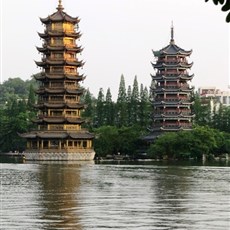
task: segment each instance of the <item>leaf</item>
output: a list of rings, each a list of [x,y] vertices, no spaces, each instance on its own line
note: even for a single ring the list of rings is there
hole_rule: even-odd
[[[218,5],[219,0],[213,0],[214,4],[217,5]]]
[[[229,24],[230,20],[230,12],[229,12],[226,18],[226,22],[228,22]]]
[[[226,11],[230,10],[230,1],[228,0],[227,0],[224,5],[223,5],[221,9],[222,11]]]
[[[219,0],[218,2],[221,4],[223,4],[225,0]]]

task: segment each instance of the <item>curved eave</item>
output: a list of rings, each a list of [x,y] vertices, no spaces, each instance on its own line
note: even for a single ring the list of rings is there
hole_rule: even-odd
[[[66,121],[73,124],[81,124],[85,122],[83,119],[75,118],[66,118]]]
[[[187,51],[181,48],[175,44],[170,43],[170,44],[158,51],[153,51],[153,53],[155,57],[166,56],[166,55],[170,56],[179,55],[186,56],[190,56],[192,52],[192,50]]]
[[[192,79],[194,76],[194,74],[190,75],[180,75],[182,74],[178,75],[169,76],[161,75],[154,75],[150,74],[154,81],[155,80],[160,80],[164,81],[165,80],[174,81],[178,79],[188,80],[192,80]]]
[[[80,104],[75,104],[67,103],[66,106],[71,109],[83,109],[84,108],[84,104],[78,103]]]
[[[70,61],[66,60],[65,63],[67,65],[73,66],[82,67],[85,63],[81,61]]]
[[[37,80],[43,80],[47,78],[48,79],[65,79],[65,78],[69,80],[74,80],[81,81],[85,79],[87,77],[82,74],[80,75],[71,75],[65,74],[59,75],[47,74],[43,72],[40,76],[35,76],[33,77]]]
[[[194,116],[192,113],[191,115],[177,114],[173,116],[174,115],[160,114],[158,115],[154,115],[153,118],[156,119],[164,118],[167,119],[183,119],[181,120],[185,119],[186,120],[194,117]]]
[[[65,118],[58,118],[52,117],[54,118],[44,118],[38,119],[33,122],[37,123],[42,124],[44,123],[53,124],[63,124],[65,122]]]
[[[158,69],[163,68],[171,68],[169,69],[174,68],[191,68],[193,64],[193,62],[191,63],[177,63],[173,64],[161,63],[155,63],[157,64],[152,63],[152,64],[154,67],[155,68],[160,68]]]
[[[41,138],[44,139],[65,139],[69,137],[71,137],[73,139],[86,139],[84,140],[90,139],[94,139],[94,134],[87,132],[69,132],[71,133],[63,132],[39,132],[39,131],[35,133],[28,133],[20,134],[18,135],[24,138],[31,139]]]
[[[176,101],[169,102],[163,101],[153,101],[153,103],[151,104],[156,105],[163,105],[168,106],[173,105],[173,106],[177,105],[181,106],[179,105],[190,105],[194,103],[192,102]]]
[[[39,109],[46,108],[54,108],[58,109],[65,108],[65,107],[71,109],[82,109],[84,108],[84,104],[77,103],[73,104],[67,103],[68,104],[62,103],[58,104],[54,103],[42,103],[38,104],[35,104],[34,107],[37,108],[41,108]]]
[[[83,94],[84,89],[78,89],[74,90],[70,89],[66,89],[66,92],[70,94],[79,95]]]
[[[48,93],[53,94],[58,94],[63,93],[61,94],[65,93],[65,89],[64,88],[58,89],[53,89],[43,88],[45,89],[41,89],[35,90],[35,93],[40,94]]]
[[[46,108],[50,108],[61,109],[65,107],[65,104],[53,104],[46,103],[42,104],[37,104],[33,106],[36,108],[40,108],[38,109]]]
[[[65,32],[67,31],[59,32],[55,32],[49,31],[45,33],[40,33],[38,32],[39,37],[43,38],[44,39],[48,38],[49,37],[69,37],[76,38],[76,39],[80,38],[82,34],[79,32]]]
[[[36,137],[37,135],[37,137],[47,139],[45,138],[49,139],[51,138],[58,139],[64,139],[68,137],[68,134],[64,132],[58,133],[47,132],[41,133],[43,132],[39,133],[41,132],[37,133]]]
[[[81,20],[77,17],[73,17],[69,15],[63,11],[62,10],[58,10],[58,11],[49,16],[45,18],[40,18],[40,21],[45,24],[48,24],[54,22],[69,22],[75,24],[79,23],[80,21]]]
[[[174,53],[171,53],[165,50],[163,51],[162,52],[163,55],[169,55],[167,56],[173,55],[171,56],[178,55],[190,56],[192,52],[192,50],[188,51],[182,50],[180,50]]]
[[[64,46],[45,46],[43,47],[36,47],[38,51],[42,53],[46,53],[50,51],[63,51],[65,50],[74,52],[78,53],[82,52],[83,48],[81,46],[77,47],[79,46],[72,47]]]
[[[35,61],[36,65],[40,67],[44,67],[48,65],[67,65],[72,66],[81,67],[85,64],[81,61],[75,61],[61,60],[55,61],[49,60],[45,60],[47,61]]]
[[[166,89],[164,88],[155,88],[157,89],[152,89],[153,92],[160,93],[165,93],[163,92],[170,93],[170,92],[173,93],[179,92],[182,93],[187,93],[192,91],[194,89],[192,88],[185,89],[181,88],[175,88],[177,89],[173,88]]]
[[[95,136],[91,133],[87,132],[81,132],[77,133],[69,133],[69,136],[74,139],[94,139]]]

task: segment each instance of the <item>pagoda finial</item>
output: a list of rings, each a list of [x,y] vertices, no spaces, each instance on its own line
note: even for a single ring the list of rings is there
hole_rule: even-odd
[[[57,8],[55,8],[59,11],[62,11],[64,9],[62,5],[62,0],[59,0],[59,3]]]
[[[174,29],[173,22],[172,20],[171,31],[171,37],[170,44],[174,44]]]

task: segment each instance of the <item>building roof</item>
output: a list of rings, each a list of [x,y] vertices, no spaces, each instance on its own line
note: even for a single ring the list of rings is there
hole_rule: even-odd
[[[44,39],[50,37],[62,37],[66,36],[68,37],[77,38],[77,39],[81,37],[81,33],[80,32],[76,32],[60,31],[48,31],[44,33],[39,33],[38,31],[38,34],[39,36]]]
[[[80,46],[74,45],[76,46],[70,47],[65,45],[55,46],[43,45],[43,47],[36,47],[39,52],[44,53],[45,53],[49,51],[63,51],[65,50],[74,52],[79,53],[84,49]]]
[[[41,22],[45,24],[49,24],[51,22],[68,22],[76,24],[79,23],[80,19],[77,17],[73,17],[69,15],[63,11],[64,9],[62,5],[62,4],[61,0],[59,0],[59,4],[57,8],[57,11],[51,15],[47,16],[49,17],[44,18],[40,18]]]
[[[19,132],[19,136],[24,137],[22,138],[33,139],[37,138],[50,139],[65,139],[69,137],[73,139],[92,139],[94,138],[94,134],[90,133],[87,131],[70,132],[64,131],[55,132],[49,131],[36,131],[27,133],[20,134]]]
[[[188,51],[185,50],[176,45],[174,39],[174,29],[172,25],[171,30],[171,37],[170,44],[158,51],[153,51],[154,56],[158,57],[162,55],[179,55],[177,54],[188,56],[192,53],[192,50]]]
[[[192,79],[194,76],[194,74],[189,75],[187,74],[174,75],[170,76],[169,74],[169,76],[157,74],[155,75],[150,74],[152,75],[150,76],[154,79],[152,80],[156,80],[161,81],[159,80],[166,81],[164,80],[170,81],[174,81],[178,79],[191,80],[192,80]]]
[[[63,70],[63,74],[50,74],[43,72],[42,71],[40,75],[36,75],[33,77],[37,80],[41,80],[40,81],[47,79],[45,78],[55,80],[62,79],[67,78],[65,79],[72,80],[81,81],[85,79],[87,77],[82,74],[81,75],[77,74],[69,75],[70,74],[65,74]]]
[[[44,67],[48,65],[53,65],[57,66],[58,65],[63,65],[61,66],[65,65],[74,66],[81,67],[85,64],[81,61],[76,61],[78,60],[74,61],[64,60],[65,59],[61,60],[56,60],[44,59],[44,61],[35,61],[36,65],[38,65],[40,67]]]

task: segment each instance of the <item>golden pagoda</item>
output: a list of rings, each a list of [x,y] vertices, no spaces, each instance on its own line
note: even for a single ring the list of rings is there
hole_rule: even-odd
[[[42,55],[41,61],[36,61],[37,66],[42,68],[41,74],[34,76],[39,83],[39,87],[36,91],[38,98],[37,102],[35,106],[38,110],[37,118],[33,121],[37,124],[37,130],[20,135],[27,139],[27,147],[24,153],[26,160],[90,160],[94,159],[95,153],[93,147],[93,143],[94,135],[90,133],[85,129],[80,128],[85,121],[81,118],[81,112],[85,105],[81,101],[81,97],[83,90],[79,83],[86,78],[78,73],[78,68],[83,66],[83,62],[79,60],[77,56],[83,49],[75,43],[82,36],[78,30],[78,24],[80,20],[78,17],[72,17],[65,13],[61,0],[59,0],[57,11],[48,17],[40,19],[46,28],[43,33],[38,34],[43,40],[43,46],[37,49]]]

